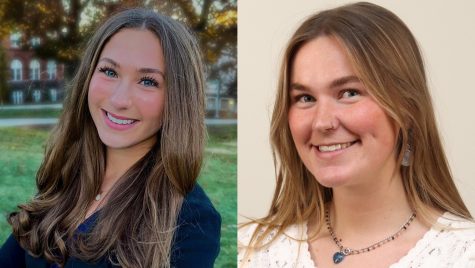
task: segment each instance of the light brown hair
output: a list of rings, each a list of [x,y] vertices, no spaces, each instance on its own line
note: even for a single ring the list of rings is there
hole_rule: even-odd
[[[277,175],[276,188],[268,215],[250,223],[257,223],[257,227],[251,239],[250,248],[259,248],[271,232],[277,230],[275,237],[291,225],[308,221],[311,215],[317,217],[320,229],[324,221],[324,205],[332,199],[332,190],[319,184],[301,161],[294,144],[288,122],[288,113],[290,104],[289,91],[291,66],[296,54],[304,44],[321,36],[332,36],[341,44],[358,76],[376,102],[380,105],[399,128],[396,152],[401,164],[404,151],[410,146],[411,152],[410,165],[400,167],[404,188],[410,203],[420,219],[427,224],[435,223],[430,217],[428,208],[435,208],[442,211],[447,211],[467,219],[472,218],[454,184],[437,128],[431,98],[427,84],[423,60],[416,41],[409,29],[397,16],[388,10],[371,3],[360,2],[320,12],[311,16],[302,23],[291,38],[287,46],[281,67],[276,99],[272,118],[270,135]]]
[[[36,176],[38,194],[29,202],[19,206],[20,211],[11,214],[8,220],[20,245],[34,255],[43,256],[49,261],[64,265],[69,255],[88,261],[95,261],[106,255],[112,261],[124,267],[166,267],[170,265],[170,254],[178,216],[184,196],[193,188],[201,168],[205,134],[204,115],[204,78],[200,50],[194,37],[183,25],[169,18],[145,9],[130,9],[112,16],[97,30],[87,44],[82,60],[65,100],[63,113],[46,147],[45,157]],[[145,29],[154,33],[161,43],[166,67],[165,80],[167,91],[161,129],[157,132],[157,144],[125,173],[111,191],[109,200],[101,210],[95,226],[88,238],[72,236],[84,218],[87,210],[100,188],[105,170],[105,148],[100,139],[88,109],[87,97],[89,84],[100,54],[105,45],[112,36],[121,30],[131,28]]]

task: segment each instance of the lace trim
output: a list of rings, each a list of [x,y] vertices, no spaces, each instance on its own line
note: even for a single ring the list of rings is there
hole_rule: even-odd
[[[390,268],[414,267],[460,267],[475,268],[475,223],[457,217],[449,213],[444,213],[437,221],[440,226],[447,226],[442,229],[437,229],[433,227],[422,236],[411,250],[397,262],[391,265]],[[314,262],[309,251],[309,244],[306,242],[300,242],[296,240],[307,240],[307,224],[291,225],[282,236],[276,238],[273,243],[262,249],[253,253],[244,261],[244,252],[256,225],[251,225],[247,228],[239,230],[239,239],[240,244],[238,257],[239,267],[289,267],[310,268],[317,267]],[[273,232],[265,239],[267,243],[275,236],[276,232]]]

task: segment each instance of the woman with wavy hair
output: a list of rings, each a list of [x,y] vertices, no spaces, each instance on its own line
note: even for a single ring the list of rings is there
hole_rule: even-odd
[[[204,78],[200,52],[196,40],[188,30],[178,22],[154,12],[142,9],[131,9],[119,13],[109,19],[97,30],[88,43],[82,60],[65,101],[63,113],[46,147],[46,153],[36,177],[38,192],[30,202],[19,206],[19,211],[11,214],[8,220],[14,230],[0,252],[0,267],[212,267],[219,251],[220,217],[203,191],[196,183],[201,167],[205,135],[204,114]]]
[[[439,136],[421,54],[415,39],[405,24],[393,13],[379,6],[368,3],[355,3],[317,13],[302,23],[291,38],[284,55],[273,114],[270,134],[276,166],[277,179],[275,192],[268,215],[241,226],[239,232],[239,265],[246,267],[475,267],[475,225],[454,184]]]

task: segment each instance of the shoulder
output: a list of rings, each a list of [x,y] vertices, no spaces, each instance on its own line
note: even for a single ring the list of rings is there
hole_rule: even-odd
[[[475,267],[475,223],[474,221],[461,218],[446,212],[438,220],[436,224],[426,233],[422,239],[417,242],[415,247],[399,262],[399,266],[393,268],[401,267]]]
[[[266,226],[259,229],[257,224],[253,223],[245,225],[238,230],[238,261],[240,267],[314,267],[309,256],[306,231],[306,224],[295,224],[288,227],[279,234],[277,228],[271,229],[263,238]],[[255,248],[250,245],[250,240],[255,232],[257,237],[262,237],[263,247]]]
[[[219,231],[221,223],[221,217],[217,210],[216,210],[208,197],[201,187],[197,183],[192,191],[185,196],[180,213],[179,214],[177,222],[178,227],[185,225],[206,225],[212,229],[216,229]]]
[[[221,223],[221,217],[201,187],[197,184],[191,192],[185,196],[178,218],[172,250],[172,267],[185,267],[189,266],[198,267],[211,267],[219,252]]]
[[[440,249],[444,249],[448,256],[443,256],[448,260],[452,260],[453,267],[475,267],[475,221],[461,218],[449,213],[446,213],[440,217],[438,222],[443,225],[439,229],[437,244]]]
[[[277,228],[273,228],[267,233],[265,237],[262,237],[267,229],[270,227],[260,226],[256,223],[249,223],[244,225],[238,229],[238,245],[240,249],[250,247],[251,240],[254,235],[262,240],[264,244],[268,244],[275,240],[281,239],[285,239],[285,236],[283,234],[277,235]],[[290,227],[286,231],[292,230],[294,228]]]
[[[25,267],[25,251],[19,244],[13,235],[10,235],[0,249],[0,267]]]
[[[467,248],[465,247],[475,246],[475,221],[461,218],[450,213],[445,213],[438,219],[437,223],[433,226],[432,230],[435,234],[434,240],[440,242],[438,243],[443,244],[447,247],[455,248],[463,245],[463,249]]]
[[[204,211],[212,214],[216,217],[220,217],[219,213],[215,209],[209,198],[201,187],[197,183],[192,190],[185,196],[180,214],[180,216],[187,216],[184,214],[188,213],[199,212]]]

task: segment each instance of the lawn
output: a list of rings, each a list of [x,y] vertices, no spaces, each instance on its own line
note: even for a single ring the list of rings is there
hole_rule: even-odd
[[[236,183],[237,169],[236,126],[213,126],[208,128],[209,138],[205,153],[205,160],[199,182],[210,197],[213,203],[222,216],[221,245],[220,254],[214,267],[236,267],[236,245],[237,200]],[[6,215],[15,209],[17,204],[27,201],[35,192],[35,173],[42,160],[43,150],[43,145],[48,135],[48,130],[39,128],[18,128],[0,128],[0,240],[1,245],[12,231],[6,220]]]
[[[60,113],[61,113],[61,109],[49,108],[45,109],[0,109],[0,119],[5,118],[48,118],[59,117]]]

